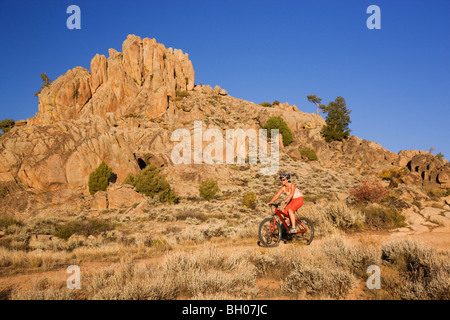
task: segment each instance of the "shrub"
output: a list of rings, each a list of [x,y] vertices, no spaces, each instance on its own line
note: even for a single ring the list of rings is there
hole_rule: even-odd
[[[355,199],[355,202],[359,204],[376,203],[382,201],[386,195],[387,191],[381,183],[377,181],[373,180],[362,180],[361,184],[353,188],[350,193]]]
[[[272,104],[268,102],[264,102],[260,104],[261,106],[266,107],[271,107],[272,105]]]
[[[269,118],[265,124],[264,123],[263,129],[267,129],[267,134],[269,138],[271,135],[271,130],[274,129],[278,129],[283,138],[283,145],[286,146],[293,142],[293,136],[291,131],[282,117],[278,116],[274,116],[274,117]]]
[[[366,243],[351,244],[345,240],[344,236],[337,234],[327,237],[318,254],[324,255],[328,261],[332,261],[333,264],[346,270],[359,277],[366,279],[367,277],[366,268],[371,265],[375,264],[379,264],[379,250],[373,246]]]
[[[123,182],[124,184],[128,184],[134,186],[135,184],[135,175],[131,174],[130,175],[129,173]]]
[[[111,178],[112,173],[112,169],[107,166],[103,160],[102,162],[98,168],[93,171],[90,175],[88,184],[90,193],[93,195],[94,194],[98,191],[106,191],[107,188]]]
[[[318,160],[318,157],[314,148],[305,146],[306,147],[301,148],[300,151],[299,151],[301,155],[303,155],[307,157],[308,161],[314,161]]]
[[[9,226],[14,225],[20,226],[22,223],[11,216],[3,216],[1,217],[0,218],[0,230],[6,230]]]
[[[325,295],[325,296],[337,299],[345,297],[355,285],[356,281],[355,277],[349,271],[332,268],[318,268],[317,266],[302,264],[301,263],[294,266],[294,271],[286,278],[281,287],[282,292],[291,294],[300,293],[304,291],[309,295],[316,297]]]
[[[44,74],[40,74],[42,81],[41,89],[33,95],[36,97],[38,97],[38,96],[44,88],[49,87],[52,81],[52,80],[47,77],[46,73],[42,73]]]
[[[272,102],[273,107],[274,105],[278,105],[281,103],[277,100],[276,100]]]
[[[442,258],[437,251],[432,247],[425,246],[416,241],[408,240],[398,240],[382,245],[382,260],[389,265],[399,270],[400,274],[406,277],[406,281],[401,283],[404,286],[394,289],[399,292],[402,299],[435,299],[446,300],[450,299],[450,287],[448,281],[448,275],[450,271],[450,266],[448,262],[448,252]]]
[[[10,129],[14,127],[15,123],[16,122],[12,119],[5,119],[1,121],[0,122],[0,129],[5,133],[7,133]]]
[[[393,207],[389,207],[377,205],[370,205],[361,209],[362,212],[365,216],[366,225],[373,227],[377,229],[389,229],[406,226],[406,217],[399,211]]]
[[[450,189],[442,189],[438,187],[430,186],[424,186],[423,188],[427,195],[433,200],[434,200],[438,201],[440,197],[444,197],[448,195],[449,195],[449,191]]]
[[[378,175],[381,179],[386,180],[391,180],[391,178],[398,178],[404,175],[404,171],[403,169],[391,168],[392,169],[387,169],[380,171]]]
[[[183,98],[190,96],[188,95],[190,94],[186,91],[178,90],[176,92],[176,97]]]
[[[350,208],[343,202],[339,202],[337,203],[333,203],[324,209],[327,217],[330,218],[334,226],[341,230],[351,230],[349,229],[357,230],[362,229],[364,222],[364,216],[357,210]]]
[[[209,201],[215,198],[216,194],[220,192],[217,181],[211,178],[208,178],[208,179],[201,181],[199,188],[199,193],[201,197]]]
[[[113,225],[105,221],[97,219],[91,219],[83,221],[70,221],[61,225],[57,225],[54,232],[54,236],[67,240],[74,234],[82,235],[87,237],[91,235],[97,235],[103,232],[105,232],[113,229]]]
[[[247,208],[254,209],[256,208],[256,194],[253,192],[249,192],[245,194],[243,198],[243,203]]]
[[[155,165],[149,164],[137,175],[128,175],[124,182],[125,183],[132,185],[136,187],[137,191],[151,197],[158,196],[160,201],[165,202],[172,203],[176,203],[180,200],[166,179],[165,179],[164,175],[160,172],[160,168],[156,167]]]

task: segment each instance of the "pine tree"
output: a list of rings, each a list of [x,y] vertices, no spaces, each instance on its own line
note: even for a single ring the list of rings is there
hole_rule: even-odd
[[[334,101],[330,102],[327,106],[321,105],[323,112],[327,114],[326,120],[326,125],[323,127],[321,132],[327,142],[337,141],[341,141],[348,138],[351,131],[349,128],[349,124],[351,123],[350,116],[351,111],[347,109],[345,99],[339,96]]]
[[[317,115],[321,114],[319,113],[322,112],[324,112],[319,110],[322,108],[320,107],[325,107],[325,106],[321,104],[322,99],[318,97],[315,95],[308,95],[307,97],[308,101],[314,103],[316,105],[317,109]]]

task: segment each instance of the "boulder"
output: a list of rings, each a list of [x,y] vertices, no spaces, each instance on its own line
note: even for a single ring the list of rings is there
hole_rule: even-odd
[[[130,185],[117,183],[109,186],[107,190],[108,208],[114,208],[127,207],[131,206],[136,203],[140,203],[146,199],[145,195],[138,193],[134,187]]]
[[[107,192],[103,191],[97,191],[93,196],[91,200],[91,209],[98,210],[103,210],[108,208],[108,205]]]
[[[448,196],[443,198],[443,200],[446,204],[450,206],[450,195]]]
[[[15,122],[15,127],[21,127],[27,125],[27,121],[25,120],[19,120]]]
[[[420,185],[422,184],[422,180],[419,174],[415,172],[410,172],[410,173],[403,175],[405,176],[400,177],[400,181],[407,185]]]

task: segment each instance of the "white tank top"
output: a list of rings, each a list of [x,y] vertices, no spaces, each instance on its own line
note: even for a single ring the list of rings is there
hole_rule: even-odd
[[[295,199],[303,196],[300,191],[299,191],[297,187],[295,187],[294,196],[293,194],[293,199]],[[290,191],[286,191],[285,188],[286,187],[283,187],[283,191],[288,194],[290,194]]]

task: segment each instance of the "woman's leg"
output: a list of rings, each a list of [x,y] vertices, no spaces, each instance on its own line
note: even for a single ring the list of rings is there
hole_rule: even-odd
[[[288,211],[291,222],[291,227],[294,228],[296,227],[295,215],[293,211],[291,211],[293,210],[289,208]]]
[[[292,199],[288,205],[286,207],[284,212],[288,214],[291,221],[291,225],[293,229],[294,228],[296,227],[295,215],[294,212],[300,208],[303,204],[303,197],[299,197],[301,198]]]

